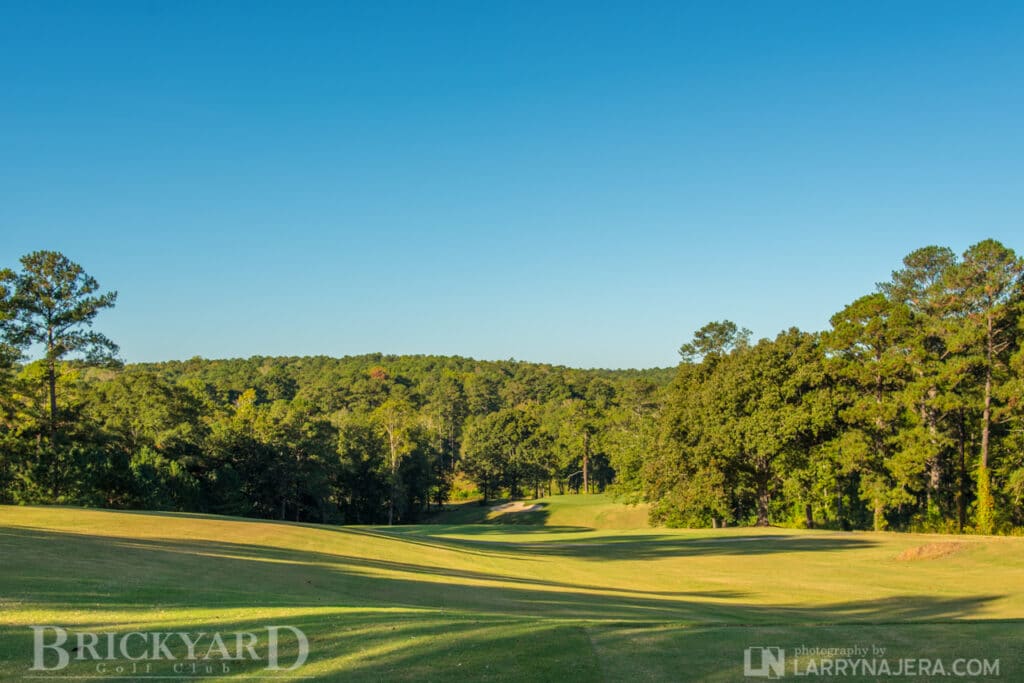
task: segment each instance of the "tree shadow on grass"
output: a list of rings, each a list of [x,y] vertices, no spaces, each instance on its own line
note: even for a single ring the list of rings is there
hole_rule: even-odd
[[[23,528],[2,528],[0,538],[5,565],[0,582],[6,599],[16,602],[45,602],[52,606],[152,605],[181,606],[208,603],[220,607],[287,606],[394,606],[412,608],[461,610],[478,614],[540,616],[626,622],[668,620],[734,623],[789,621],[809,622],[952,619],[965,618],[999,595],[940,598],[910,595],[878,601],[850,601],[817,606],[743,605],[744,594],[734,591],[648,591],[439,565],[440,556],[426,557],[417,562],[252,544],[198,540],[127,538]]]
[[[596,662],[581,661],[580,654],[587,650],[588,637],[580,627],[559,622],[545,623],[539,620],[479,617],[465,618],[397,612],[385,615],[374,613],[335,614],[298,610],[295,615],[285,616],[223,619],[203,617],[165,621],[156,628],[162,632],[222,633],[230,647],[233,632],[264,634],[266,625],[298,627],[309,640],[308,663],[293,674],[318,680],[375,681],[420,681],[447,678],[466,680],[531,680],[586,676],[587,680],[601,680]],[[0,680],[21,680],[32,664],[32,631],[24,627],[0,625],[0,652],[7,655],[0,660]],[[187,653],[177,638],[164,640],[176,661],[155,662],[156,674],[174,674],[173,664],[185,658]],[[233,674],[242,677],[267,676],[266,661],[230,663]],[[72,661],[69,667],[58,672],[61,677],[96,676],[95,663]],[[297,659],[297,647],[290,633],[285,632],[281,639],[280,663],[286,667]],[[114,626],[105,630],[126,633],[137,628]],[[47,652],[49,667],[55,664],[53,652]],[[255,650],[263,655],[265,636]],[[68,627],[72,633],[89,630],[82,627]],[[271,676],[288,679],[277,672],[269,672]],[[232,680],[228,676],[215,680]]]
[[[296,674],[318,680],[374,681],[471,680],[742,680],[743,647],[767,643],[786,645],[806,643],[827,646],[892,642],[891,636],[906,645],[895,656],[949,656],[958,643],[988,643],[994,630],[1019,638],[1024,632],[1024,622],[958,624],[955,631],[942,624],[831,626],[760,625],[736,627],[647,624],[589,624],[531,618],[444,615],[409,612],[376,613],[370,612],[337,613],[298,609],[292,616],[206,617],[168,619],[157,627],[163,632],[264,633],[267,625],[290,626],[300,629],[309,639],[309,660]],[[28,628],[0,625],[0,637],[7,654],[0,666],[5,681],[25,674],[31,663],[32,637]],[[233,673],[252,676],[264,674],[262,662],[232,664]],[[282,639],[281,663],[286,666],[295,660],[298,651],[290,637]],[[91,662],[74,662],[62,675],[92,675]],[[986,656],[1007,656],[1011,649],[985,647]],[[186,654],[177,641],[170,641],[171,652],[180,659]],[[114,625],[112,629],[125,634],[136,627]],[[977,655],[978,650],[965,650],[962,654]]]
[[[4,584],[23,584],[27,590],[10,590],[12,597],[32,599],[45,595],[53,605],[67,599],[68,604],[96,605],[119,595],[133,598],[118,604],[135,604],[148,599],[167,606],[192,604],[199,595],[214,597],[218,606],[252,607],[254,598],[260,605],[375,605],[488,611],[498,604],[497,612],[513,614],[519,609],[545,605],[573,618],[633,618],[675,611],[688,600],[735,599],[743,596],[735,591],[645,591],[467,569],[438,564],[445,556],[425,557],[418,563],[340,553],[287,549],[273,546],[215,541],[130,538],[55,532],[43,529],[0,529],[0,547],[10,557],[22,560],[23,572],[18,575],[19,563],[11,563]],[[39,554],[43,548],[60,549],[54,558]],[[184,577],[187,585],[175,584]]]
[[[603,535],[571,540],[519,541],[515,539],[481,540],[462,536],[485,536],[489,533],[529,537],[533,530],[522,532],[506,528],[492,532],[471,530],[461,527],[443,527],[432,530],[419,529],[406,533],[374,528],[346,528],[335,530],[381,538],[389,538],[440,549],[456,549],[471,552],[511,553],[518,557],[541,557],[548,556],[600,561],[657,559],[674,557],[752,555],[865,549],[878,545],[872,540],[853,536],[766,534],[691,537],[674,534],[629,534]],[[579,533],[593,530],[579,527],[554,527],[543,529],[548,533]]]
[[[599,530],[591,527],[560,525],[548,525],[547,526],[490,524],[483,523],[470,525],[432,525],[416,525],[392,527],[338,527],[339,530],[351,530],[385,533],[398,536],[427,537],[443,536],[452,534],[460,536],[481,536],[514,535],[519,536],[592,533]]]
[[[877,544],[872,540],[852,535],[767,533],[694,537],[668,533],[603,535],[572,541],[557,539],[539,542],[523,542],[507,539],[492,541],[465,537],[497,535],[516,536],[567,534],[582,534],[598,531],[590,527],[574,526],[544,526],[540,523],[514,522],[504,523],[399,525],[390,527],[355,525],[351,526],[228,517],[194,513],[131,511],[101,511],[110,514],[126,514],[214,521],[231,524],[259,524],[278,525],[288,528],[299,527],[348,534],[359,534],[382,539],[396,539],[433,548],[472,553],[504,553],[505,557],[554,556],[604,561],[619,560],[634,560],[705,555],[744,555],[826,551],[867,548]],[[548,514],[546,509],[533,511],[502,513],[512,519],[515,515]]]
[[[909,624],[945,624],[974,619],[989,604],[1003,596],[993,594],[950,597],[903,595],[876,600],[821,601],[818,605],[744,604],[745,594],[731,591],[666,592],[623,589],[439,564],[462,552],[471,563],[487,552],[476,544],[472,555],[451,544],[440,544],[437,552],[415,549],[422,561],[389,559],[389,553],[358,557],[358,546],[338,544],[343,553],[207,540],[132,538],[9,527],[0,529],[0,597],[8,618],[0,630],[1,653],[27,657],[31,635],[17,614],[42,614],[59,625],[62,614],[74,623],[88,622],[124,631],[150,627],[162,630],[255,631],[270,623],[294,625],[311,636],[311,664],[324,680],[433,680],[454,675],[472,679],[601,679],[589,628],[604,628],[622,652],[630,652],[632,632],[670,633],[673,637],[654,648],[687,648],[692,628],[759,629],[847,625],[905,627]],[[405,541],[399,534],[360,531],[348,543],[370,535],[380,540]],[[217,617],[218,610],[257,609],[254,618]],[[708,554],[728,544],[697,543],[688,554]],[[623,553],[624,538],[602,546],[614,559]],[[776,536],[757,540],[792,544],[793,538]],[[271,616],[275,610],[290,611],[289,616]],[[814,546],[835,550],[859,546]],[[1019,630],[1021,621],[1006,621]],[[122,623],[127,613],[134,623]]]

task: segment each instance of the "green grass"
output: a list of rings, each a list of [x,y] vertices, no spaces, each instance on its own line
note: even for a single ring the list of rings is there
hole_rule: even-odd
[[[404,527],[320,527],[194,515],[114,512],[65,508],[0,507],[0,681],[16,680],[29,672],[32,624],[55,624],[82,630],[240,631],[277,623],[298,626],[311,637],[310,661],[299,673],[322,680],[370,681],[471,680],[742,680],[743,649],[749,646],[884,646],[888,657],[999,657],[1003,679],[1024,681],[1024,538],[964,537],[746,529],[708,530],[622,529],[637,512],[598,496],[546,499],[544,525],[440,524]],[[963,543],[953,554],[914,552],[930,559],[899,560],[901,554],[933,543]],[[88,663],[75,662],[64,674],[94,675]]]
[[[478,500],[446,506],[445,510],[432,516],[431,522],[439,524],[517,524],[555,526],[575,526],[599,529],[629,529],[648,528],[649,504],[627,505],[616,502],[610,495],[604,494],[555,496],[520,501],[525,505],[539,509],[522,512],[504,512],[494,509],[507,501],[490,501],[485,505]]]

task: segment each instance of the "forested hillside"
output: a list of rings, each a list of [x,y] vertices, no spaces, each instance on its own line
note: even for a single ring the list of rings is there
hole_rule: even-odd
[[[534,363],[428,356],[259,358],[119,365],[114,343],[92,331],[93,318],[116,300],[75,264],[50,251],[22,258],[21,272],[2,272],[3,350],[0,503],[47,503],[194,511],[331,523],[410,523],[453,496],[512,497],[609,490],[627,501],[649,501],[653,523],[676,525],[772,524],[856,528],[1005,532],[1024,525],[1024,444],[1023,261],[1004,245],[988,239],[959,256],[945,247],[927,247],[909,254],[889,279],[833,316],[830,329],[818,333],[791,329],[755,343],[747,331],[728,321],[709,323],[682,347],[679,368],[623,371],[573,369]]]
[[[461,358],[372,354],[338,359],[322,357],[183,361],[100,369],[75,363],[62,363],[56,389],[59,400],[57,431],[50,437],[43,362],[24,366],[9,380],[3,468],[4,502],[56,502],[115,507],[188,510],[304,521],[352,523],[413,522],[448,498],[456,474],[463,480],[463,496],[478,491],[489,496],[606,489],[613,479],[609,451],[599,433],[624,418],[617,401],[654,396],[673,376],[673,370],[622,371],[580,370],[514,361],[484,362]]]

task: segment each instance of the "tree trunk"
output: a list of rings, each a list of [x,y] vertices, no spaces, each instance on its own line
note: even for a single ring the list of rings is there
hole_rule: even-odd
[[[589,493],[589,444],[590,440],[589,433],[585,432],[584,435],[584,445],[582,467],[583,489],[584,494]]]
[[[455,428],[452,426],[449,431],[449,451],[451,460],[450,467],[452,473],[454,476],[456,469],[456,459],[457,449]]]
[[[837,475],[836,482],[836,516],[840,526],[840,529],[847,530],[847,524],[844,516],[843,505],[843,496],[842,483]]]
[[[991,372],[989,371],[986,377],[984,393],[984,404],[982,416],[981,449],[981,467],[987,469],[989,464],[989,442],[991,418],[991,397],[992,385]]]
[[[397,464],[396,459],[396,447],[394,434],[394,430],[388,429],[389,437],[391,476],[389,501],[388,522],[389,527],[393,525],[394,517],[394,502],[396,491]]]
[[[987,376],[985,386],[984,409],[982,415],[981,453],[979,461],[977,476],[977,529],[980,533],[987,534],[993,533],[994,527],[994,501],[992,497],[989,466],[989,437],[991,416],[990,412],[991,392],[991,379]]]
[[[874,531],[883,531],[886,527],[886,523],[884,515],[884,508],[880,498],[876,497],[873,501],[873,525]]]
[[[754,456],[755,471],[754,474],[755,478],[757,513],[757,526],[766,527],[770,525],[770,520],[769,511],[771,499],[769,489],[769,484],[771,477],[771,472],[769,462],[767,458],[763,456]]]
[[[928,463],[927,510],[929,514],[940,515],[939,500],[942,481],[943,461],[942,452],[938,444],[938,429],[934,412],[922,402],[920,412],[922,420],[927,426],[930,441],[936,452],[929,458]],[[928,389],[928,399],[934,399],[939,391],[933,386]]]
[[[759,489],[757,497],[757,526],[766,527],[770,525],[769,512],[769,505],[770,499],[767,490],[759,485]]]
[[[967,470],[966,465],[966,438],[967,440],[965,419],[962,407],[959,411],[958,433],[959,469],[959,482],[957,494],[958,522],[959,531],[963,533],[966,523]]]
[[[47,377],[48,383],[49,407],[49,427],[51,439],[55,436],[57,429],[57,411],[56,388],[56,361],[50,361],[48,367],[48,373]]]
[[[988,320],[986,357],[987,357],[982,418],[981,449],[978,471],[977,526],[979,533],[990,534],[994,532],[994,502],[991,492],[989,466],[990,432],[991,424],[992,378],[992,366],[994,358],[993,340],[993,322],[990,314]]]
[[[55,344],[53,327],[48,315],[47,344],[47,374],[49,405],[49,414],[50,420],[49,428],[51,439],[53,438],[56,432],[56,415],[57,411],[56,394],[56,359],[54,355]]]

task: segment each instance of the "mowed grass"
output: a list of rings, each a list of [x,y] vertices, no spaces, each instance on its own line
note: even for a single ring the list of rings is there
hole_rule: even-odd
[[[732,681],[742,679],[744,647],[885,647],[886,658],[999,658],[1002,679],[1024,681],[1024,539],[801,531],[778,529],[685,530],[598,528],[586,523],[587,508],[614,504],[608,500],[546,499],[546,524],[439,524],[403,527],[323,527],[195,515],[118,512],[47,507],[0,507],[0,681],[17,680],[31,672],[32,625],[50,624],[90,631],[256,631],[273,624],[298,626],[310,637],[310,661],[295,674],[316,679],[356,681],[503,680],[569,681],[684,680]],[[96,675],[93,664],[75,661],[61,675]],[[241,664],[234,671],[260,675],[258,666]]]
[[[486,504],[477,501],[448,505],[444,511],[436,514],[431,518],[432,522],[442,524],[478,524],[482,523],[557,526],[574,526],[598,529],[635,529],[648,527],[649,504],[627,505],[617,502],[608,494],[566,495],[524,500],[518,502],[533,509],[521,512],[507,512],[503,510],[505,501],[491,501]]]

